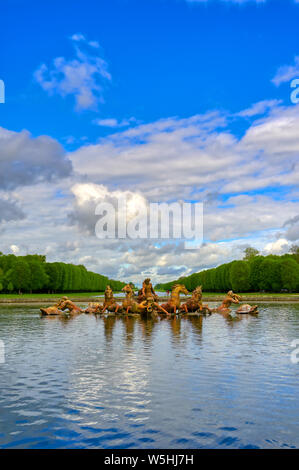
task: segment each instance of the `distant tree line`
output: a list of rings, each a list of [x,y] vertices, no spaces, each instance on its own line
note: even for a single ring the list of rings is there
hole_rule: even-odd
[[[5,255],[0,252],[0,292],[5,293],[11,293],[15,292],[22,293],[39,293],[46,292],[50,293],[75,292],[103,292],[108,284],[116,291],[121,289],[125,283],[116,280],[112,280],[105,276],[89,271],[82,265],[67,264],[60,262],[47,263],[44,255],[38,255],[16,256],[12,254]]]
[[[173,284],[180,283],[184,284],[188,290],[192,291],[199,285],[203,285],[203,291],[210,292],[225,292],[229,290],[236,292],[271,292],[275,293],[284,292],[299,292],[299,246],[293,246],[290,253],[280,256],[273,255],[261,256],[257,250],[250,248],[246,248],[244,259],[221,265],[219,267],[202,271],[167,283],[158,284],[154,287],[158,290],[171,290]]]

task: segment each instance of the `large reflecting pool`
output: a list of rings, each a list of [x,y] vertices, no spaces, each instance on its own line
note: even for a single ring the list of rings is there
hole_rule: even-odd
[[[5,362],[0,365],[0,447],[5,448],[274,448],[299,447],[299,364],[291,363],[292,341],[299,338],[299,304],[261,304],[259,317],[225,318],[217,314],[206,318],[166,319],[155,321],[136,318],[95,317],[84,314],[72,319],[40,318],[37,307],[0,307],[0,338],[5,344]]]

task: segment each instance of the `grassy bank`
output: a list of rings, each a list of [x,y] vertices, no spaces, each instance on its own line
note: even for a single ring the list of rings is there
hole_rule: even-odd
[[[27,293],[19,295],[20,294],[0,294],[0,299],[15,299],[24,298],[24,299],[28,298],[32,299],[39,298],[41,299],[46,298],[61,298],[62,296],[66,296],[70,297],[72,296],[76,297],[83,296],[93,296],[102,295],[105,293],[93,292],[73,292],[69,293],[56,293],[52,294],[46,293],[30,293],[32,294]]]
[[[104,292],[71,292],[72,293],[40,294],[24,294],[20,295],[16,294],[0,294],[0,303],[32,303],[36,302],[41,303],[54,303],[59,300],[62,296],[66,295],[75,302],[85,302],[102,300],[104,296]],[[279,293],[245,293],[239,294],[242,298],[242,302],[254,302],[252,301],[261,302],[282,301],[299,302],[299,294]],[[203,302],[216,301],[221,301],[227,293],[203,293]],[[166,300],[170,297],[163,293],[160,297],[161,300]],[[186,298],[185,296],[181,296],[182,300]],[[115,292],[115,296],[117,297],[118,292]]]
[[[278,301],[295,302],[299,302],[299,293],[262,293],[258,292],[256,293],[238,293],[241,297],[241,302],[269,302]],[[226,295],[226,293],[204,292],[203,295],[203,302],[216,301],[222,301]],[[165,294],[165,298],[167,298],[166,293]],[[182,295],[182,300],[184,297]]]
[[[80,302],[92,301],[96,301],[99,296],[102,298],[104,297],[104,293],[98,292],[72,292],[70,293],[60,293],[50,294],[42,293],[24,294],[20,295],[16,294],[0,294],[0,303],[30,303],[34,302],[43,303],[54,303],[60,299],[61,297],[66,296],[75,301]]]

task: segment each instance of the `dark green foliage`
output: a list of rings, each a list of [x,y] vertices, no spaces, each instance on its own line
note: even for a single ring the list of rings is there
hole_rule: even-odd
[[[30,288],[31,277],[31,273],[29,265],[25,260],[21,259],[18,259],[14,264],[12,268],[9,273],[9,280],[13,285],[19,293],[23,291],[28,291]]]
[[[106,276],[88,271],[83,265],[66,264],[61,262],[47,263],[44,255],[30,255],[24,256],[6,255],[0,254],[0,291],[7,292],[58,292],[103,292],[109,283],[114,291],[121,290],[125,283],[120,281],[110,280]]]
[[[154,287],[158,290],[171,290],[172,285],[178,283],[185,284],[188,290],[193,290],[201,284],[204,292],[226,292],[231,289],[237,292],[257,292],[261,291],[270,292],[280,292],[284,290],[291,292],[299,292],[299,261],[298,248],[294,247],[291,254],[280,256],[269,255],[269,256],[260,256],[255,250],[250,252],[246,260],[236,261],[219,266],[219,267],[206,270],[163,284],[159,284]]]
[[[260,279],[261,281],[260,268],[262,261],[263,263],[264,257],[262,256],[256,256],[249,261],[250,272],[249,276],[249,280],[251,287],[252,291],[257,292],[259,291],[260,287]]]
[[[298,264],[299,262],[299,246],[297,245],[292,245],[291,250],[290,248],[290,252],[292,256]]]
[[[30,281],[30,290],[33,291],[39,291],[43,289],[44,288],[46,288],[49,282],[49,278],[46,272],[44,264],[45,264],[36,259],[28,262],[29,267],[31,272]]]
[[[4,273],[1,267],[0,269],[0,293],[3,289],[3,283],[4,277]]]
[[[14,287],[13,285],[12,282],[9,282],[7,287],[7,291],[11,293],[12,291],[13,293]]]
[[[110,285],[110,286],[114,292],[121,291],[121,290],[124,286],[126,284],[120,281],[114,280],[109,279],[108,281],[108,285]],[[135,289],[135,286],[132,287]]]
[[[299,288],[299,264],[293,259],[289,257],[284,257],[284,258],[281,263],[281,276],[282,288],[287,290],[290,292],[298,292]]]
[[[231,265],[230,274],[230,279],[232,290],[235,292],[246,292],[250,290],[250,283],[249,279],[250,275],[250,270],[248,262],[240,261],[236,261]]]
[[[259,284],[260,290],[268,292],[278,292],[282,289],[281,274],[281,264],[279,260],[274,258],[275,257],[267,256],[263,261],[260,266],[260,279]]]

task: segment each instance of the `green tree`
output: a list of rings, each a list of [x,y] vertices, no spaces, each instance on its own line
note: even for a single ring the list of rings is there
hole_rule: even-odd
[[[299,266],[297,262],[293,259],[285,259],[281,260],[281,275],[282,289],[286,289],[290,292],[294,292],[298,291],[299,285]]]
[[[30,287],[31,274],[29,266],[27,262],[21,259],[17,261],[16,262],[11,270],[10,277],[9,281],[12,282],[13,285],[18,291],[20,295],[22,290],[27,291],[31,288]]]
[[[45,268],[46,273],[48,276],[48,288],[50,292],[56,292],[59,286],[59,272],[58,263],[46,263]]]
[[[260,255],[259,254],[259,251],[256,249],[252,247],[247,247],[244,251],[244,255],[243,259],[246,261],[250,260],[256,256]]]
[[[0,293],[3,289],[4,273],[1,267],[0,269]]]
[[[263,261],[260,266],[260,277],[259,286],[261,290],[272,292],[280,292],[282,287],[281,272],[281,268],[280,264],[279,257],[267,256]]]
[[[299,246],[297,245],[292,245],[290,249],[290,252],[295,260],[296,260],[298,264],[299,262]]]
[[[7,289],[9,292],[13,292],[14,291],[14,287],[11,281],[8,283]]]
[[[251,287],[251,288],[254,292],[258,292],[260,289],[261,272],[260,270],[261,264],[265,258],[262,256],[256,256],[252,258],[251,258],[249,262],[249,266],[250,270],[249,280]]]
[[[249,279],[250,271],[248,263],[244,261],[236,261],[232,263],[230,270],[230,280],[232,288],[235,292],[245,292],[250,290],[250,283]]]
[[[49,278],[45,270],[44,263],[43,263],[36,259],[28,262],[31,274],[30,283],[30,291],[40,291],[44,288],[47,287],[48,281],[49,283]]]

